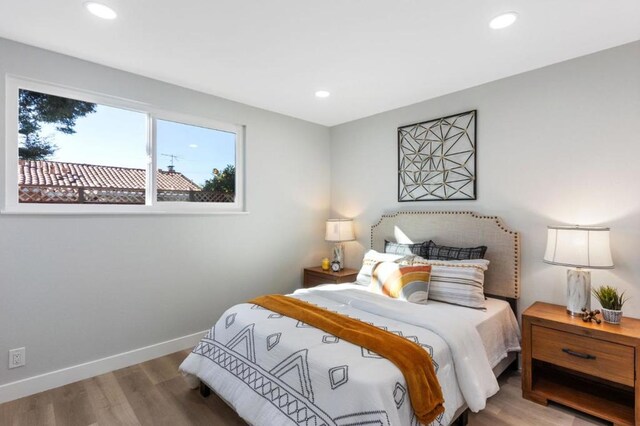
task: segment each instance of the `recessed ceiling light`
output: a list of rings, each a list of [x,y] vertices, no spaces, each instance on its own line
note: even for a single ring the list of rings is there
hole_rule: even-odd
[[[319,98],[326,98],[330,96],[330,92],[329,92],[325,90],[320,90],[315,92],[315,96]]]
[[[514,12],[508,12],[497,16],[492,19],[489,24],[490,28],[495,29],[502,29],[507,27],[513,24],[517,20],[518,14]]]
[[[114,10],[107,6],[101,3],[93,2],[85,2],[84,5],[87,10],[92,14],[100,18],[108,20],[112,20],[116,18],[118,14]]]
[[[189,144],[189,148],[194,148],[192,149],[198,148],[198,145],[196,144]]]

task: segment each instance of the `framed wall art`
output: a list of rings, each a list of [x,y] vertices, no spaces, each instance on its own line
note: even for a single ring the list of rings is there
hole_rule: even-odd
[[[398,128],[398,202],[418,201],[476,200],[476,131],[477,109],[458,114],[404,126]]]

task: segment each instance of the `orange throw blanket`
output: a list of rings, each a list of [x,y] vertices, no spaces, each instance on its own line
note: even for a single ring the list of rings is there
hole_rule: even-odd
[[[410,399],[416,416],[424,424],[429,424],[439,415],[444,412],[444,401],[439,383],[437,379],[430,355],[418,344],[392,333],[360,321],[328,310],[294,298],[281,295],[266,295],[254,299],[249,302],[315,327],[354,344],[370,350],[389,360],[399,368],[404,376],[407,383]]]

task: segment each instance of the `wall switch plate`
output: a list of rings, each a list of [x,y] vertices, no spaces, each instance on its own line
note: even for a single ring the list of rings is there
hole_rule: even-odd
[[[26,347],[21,348],[13,349],[9,351],[9,369],[20,367],[26,365]]]

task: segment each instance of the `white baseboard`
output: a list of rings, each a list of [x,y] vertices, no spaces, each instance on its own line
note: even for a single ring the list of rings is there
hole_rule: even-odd
[[[0,386],[0,403],[6,402],[82,380],[123,368],[195,346],[208,330],[200,332],[126,352],[81,364],[50,372],[5,384]]]

